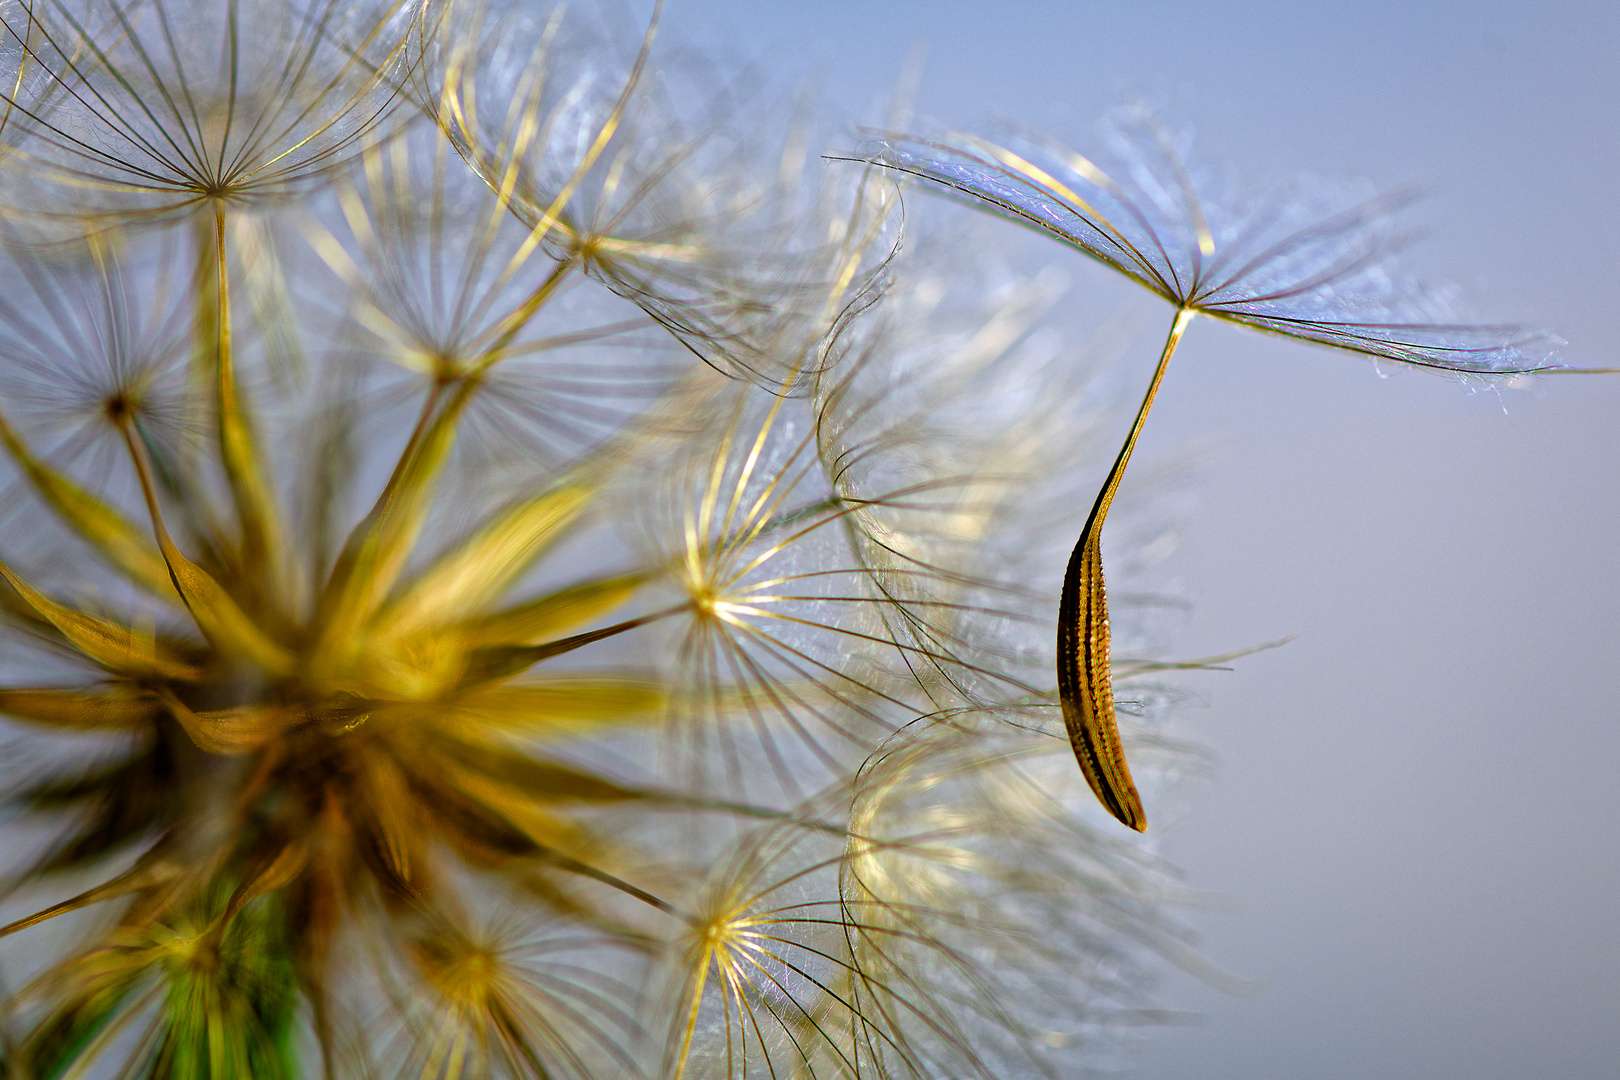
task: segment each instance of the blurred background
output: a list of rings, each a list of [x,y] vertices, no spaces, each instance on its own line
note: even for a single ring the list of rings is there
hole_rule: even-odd
[[[1262,987],[1239,999],[1175,978],[1163,986],[1163,1004],[1197,1014],[1197,1024],[1151,1031],[1134,1073],[1141,1080],[1310,1077],[1613,1078],[1620,1067],[1620,481],[1620,376],[1544,376],[1523,389],[1471,393],[1456,382],[1283,341],[1195,322],[1159,398],[1132,473],[1198,450],[1183,541],[1158,578],[1196,603],[1168,640],[1186,658],[1297,634],[1289,646],[1179,679],[1195,698],[1175,713],[1175,728],[1215,749],[1215,778],[1183,784],[1156,842],[1193,885],[1231,899],[1231,908],[1193,913],[1207,955]],[[1568,363],[1620,366],[1620,64],[1620,5],[1600,3],[990,3],[948,0],[670,0],[661,43],[688,44],[791,85],[807,82],[844,114],[876,119],[915,43],[927,47],[917,101],[919,118],[975,130],[1012,118],[1087,148],[1098,115],[1133,94],[1196,126],[1201,153],[1257,178],[1303,170],[1391,187],[1416,180],[1430,191],[1414,216],[1428,233],[1409,261],[1427,279],[1458,283],[1477,315],[1547,327],[1566,337]],[[1118,368],[1122,398],[1146,383],[1167,309],[1138,297],[1145,330]],[[1115,288],[1104,270],[1052,248],[1079,290]]]

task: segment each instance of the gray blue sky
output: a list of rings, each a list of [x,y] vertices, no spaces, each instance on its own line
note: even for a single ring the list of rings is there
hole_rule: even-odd
[[[1196,915],[1208,954],[1266,987],[1245,1000],[1172,981],[1166,1002],[1205,1014],[1201,1026],[1159,1032],[1138,1062],[1140,1080],[1271,1078],[1612,1078],[1620,1062],[1620,376],[1543,378],[1530,391],[1474,394],[1440,378],[1402,371],[1381,379],[1366,362],[1222,327],[1194,324],[1156,407],[1137,460],[1208,446],[1180,549],[1163,570],[1197,605],[1172,640],[1178,654],[1195,656],[1296,633],[1289,646],[1183,682],[1200,698],[1176,723],[1220,754],[1218,777],[1183,788],[1184,816],[1161,840],[1195,885],[1238,899],[1238,910]],[[1083,142],[1097,116],[1127,91],[1170,106],[1196,127],[1202,151],[1254,175],[1301,170],[1428,187],[1417,266],[1462,286],[1480,314],[1556,329],[1572,363],[1620,365],[1614,318],[1620,275],[1620,8],[1611,3],[975,3],[962,0],[669,0],[668,31],[789,81],[813,75],[828,100],[855,113],[887,94],[913,41],[929,49],[917,104],[923,116],[967,128],[1008,117]],[[1145,337],[1124,367],[1147,377],[1154,355]],[[1073,259],[1077,288],[1104,274]]]

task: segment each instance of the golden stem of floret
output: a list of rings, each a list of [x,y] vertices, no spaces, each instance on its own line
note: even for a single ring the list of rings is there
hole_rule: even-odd
[[[54,510],[61,520],[128,577],[159,597],[173,599],[167,567],[137,526],[116,509],[88,491],[65,474],[52,468],[34,454],[4,416],[0,414],[0,441],[41,499]]]
[[[1057,671],[1060,702],[1072,747],[1088,784],[1109,811],[1124,824],[1141,832],[1146,826],[1145,814],[1123,753],[1115,718],[1110,657],[1110,629],[1100,548],[1102,527],[1173,353],[1195,312],[1193,308],[1178,308],[1151,382],[1128,435],[1111,468],[1069,562],[1061,595],[1057,641]]]
[[[60,915],[156,886],[172,879],[179,874],[179,868],[169,862],[151,862],[143,860],[132,869],[75,896],[50,906],[0,928],[0,938],[34,926]]]
[[[216,579],[183,555],[174,543],[164,522],[152,480],[151,470],[144,447],[134,433],[132,423],[126,422],[120,428],[138,476],[160,550],[175,588],[199,628],[214,646],[227,654],[251,661],[264,671],[279,676],[291,674],[294,659],[285,648],[265,635],[254,620],[243,611]]]
[[[413,549],[456,436],[457,424],[480,388],[482,378],[508,355],[512,340],[555,293],[578,263],[573,259],[561,261],[515,310],[491,331],[492,339],[479,345],[481,352],[468,369],[436,382],[428,394],[418,421],[387,483],[370,512],[353,530],[321,596],[311,648],[312,670],[318,679],[327,679],[343,671],[362,650],[365,629],[387,599]]]
[[[250,577],[273,574],[274,553],[280,550],[278,517],[250,416],[242,399],[234,364],[232,318],[226,234],[227,224],[225,204],[216,200],[212,208],[213,299],[216,306],[211,322],[215,337],[213,351],[217,430],[221,460],[237,510],[241,532],[242,562]],[[264,580],[273,596],[273,580]]]

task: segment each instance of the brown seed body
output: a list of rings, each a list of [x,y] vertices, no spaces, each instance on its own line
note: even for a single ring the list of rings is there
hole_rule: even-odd
[[[1067,732],[1084,777],[1102,804],[1122,823],[1140,832],[1146,829],[1145,813],[1127,765],[1114,716],[1110,658],[1110,630],[1100,549],[1100,525],[1082,536],[1068,564],[1060,606],[1057,646],[1059,694]]]
[[[1196,310],[1184,306],[1177,311],[1150,384],[1129,433],[1110,470],[1068,564],[1060,602],[1056,650],[1059,697],[1069,738],[1084,776],[1103,805],[1125,825],[1140,832],[1146,829],[1145,813],[1127,765],[1116,725],[1111,676],[1110,631],[1100,547],[1102,528],[1171,357]]]

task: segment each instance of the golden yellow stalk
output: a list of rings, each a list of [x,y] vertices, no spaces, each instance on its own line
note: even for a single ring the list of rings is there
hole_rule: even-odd
[[[329,674],[361,651],[361,628],[374,617],[403,570],[431,505],[435,488],[455,442],[457,425],[480,386],[481,378],[505,357],[509,343],[561,285],[577,262],[565,259],[502,323],[494,340],[470,371],[461,374],[448,401],[442,403],[443,385],[436,386],[425,401],[419,420],[388,482],[369,514],[352,532],[322,596],[319,633],[312,646],[320,670]],[[529,514],[529,529],[544,526],[556,509],[543,506]]]
[[[168,566],[172,583],[204,636],[225,653],[251,660],[265,671],[279,675],[290,674],[294,660],[288,650],[267,636],[213,577],[182,554],[170,536],[159,508],[144,448],[125,421],[121,430],[138,475],[161,553]]]
[[[197,713],[183,703],[171,691],[163,690],[158,695],[169,713],[198,747],[206,753],[229,756],[247,754],[262,748],[269,742],[289,730],[300,717],[297,711],[274,705],[248,705],[222,710]]]
[[[32,608],[47,620],[87,657],[112,671],[137,676],[151,676],[193,682],[202,677],[199,669],[174,654],[173,650],[149,634],[142,634],[136,629],[112,623],[57,602],[37,591],[5,564],[0,563],[0,574]]]
[[[233,355],[233,330],[226,242],[226,212],[223,203],[216,201],[212,212],[213,297],[217,305],[211,319],[215,337],[213,353],[216,415],[220,457],[238,513],[244,565],[270,575],[270,583],[274,583],[274,558],[282,548],[280,524],[274,494],[268,481],[262,454],[237,379]]]
[[[577,584],[531,601],[471,620],[456,628],[457,637],[469,648],[509,645],[518,646],[533,645],[552,640],[584,623],[605,615],[628,601],[650,579],[646,572],[633,572]]]
[[[138,527],[117,510],[91,494],[71,479],[47,465],[36,456],[4,417],[0,414],[0,440],[41,498],[82,538],[133,581],[159,597],[171,599],[175,596],[167,567],[160,554],[140,533]]]
[[[640,720],[659,720],[672,699],[668,688],[656,681],[627,676],[559,676],[541,680],[486,685],[461,693],[445,706],[449,714],[475,725],[478,729],[517,737],[582,735]]]
[[[566,485],[521,502],[504,512],[422,574],[398,600],[378,616],[379,631],[386,636],[407,637],[473,614],[507,589],[583,511],[595,493],[580,485]]]
[[[143,861],[128,871],[110,880],[63,901],[8,924],[0,927],[0,939],[55,917],[114,898],[150,888],[174,879],[180,874],[180,868],[167,861]]]
[[[0,688],[0,713],[43,726],[72,730],[139,730],[158,718],[162,711],[156,702],[148,697],[113,690],[103,693],[53,688]]]

